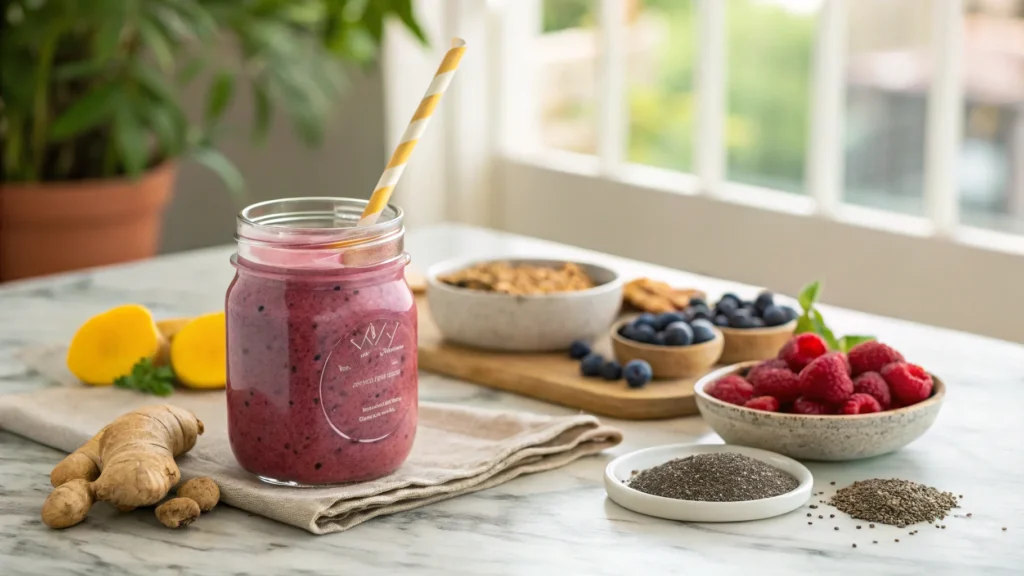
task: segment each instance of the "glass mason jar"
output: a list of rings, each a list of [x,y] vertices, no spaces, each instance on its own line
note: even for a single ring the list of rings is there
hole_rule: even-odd
[[[373,226],[355,227],[367,201],[344,198],[293,198],[258,203],[244,209],[237,218],[237,253],[231,258],[237,272],[226,294],[228,377],[227,389],[228,431],[231,446],[239,465],[267,482],[294,485],[330,484],[375,479],[391,473],[401,465],[410,452],[417,426],[417,317],[414,298],[403,276],[407,262],[401,209],[389,205]]]

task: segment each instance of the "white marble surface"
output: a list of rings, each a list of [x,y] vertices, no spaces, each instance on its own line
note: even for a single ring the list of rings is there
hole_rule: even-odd
[[[767,521],[726,524],[685,524],[648,518],[622,509],[606,499],[600,477],[609,458],[633,449],[667,443],[718,441],[698,417],[646,423],[616,422],[627,433],[625,443],[603,456],[585,459],[557,471],[521,478],[497,488],[370,522],[345,533],[320,537],[224,506],[184,531],[165,530],[145,510],[123,515],[98,505],[85,524],[66,531],[50,531],[41,524],[37,511],[49,490],[48,473],[62,454],[0,431],[0,574],[204,574],[591,574],[595,575],[652,574],[1024,574],[1024,417],[1024,346],[825,307],[828,320],[842,333],[873,333],[947,380],[950,398],[932,431],[899,453],[851,464],[810,464],[820,490],[829,491],[858,479],[899,476],[963,494],[964,508],[973,518],[949,518],[945,530],[926,526],[916,535],[890,527],[856,530],[852,519],[829,519],[827,508],[799,511]],[[233,271],[227,262],[230,246],[168,257],[135,265],[0,286],[0,393],[16,393],[48,385],[11,358],[22,345],[66,340],[83,319],[112,305],[129,301],[145,303],[161,315],[192,314],[219,307]],[[408,245],[418,267],[457,255],[596,255],[551,244],[467,228],[443,227],[410,233]],[[421,379],[421,398],[489,407],[566,413],[567,409],[426,374]],[[667,276],[680,284],[701,286],[712,293],[741,286],[603,257],[628,275],[643,273]]]

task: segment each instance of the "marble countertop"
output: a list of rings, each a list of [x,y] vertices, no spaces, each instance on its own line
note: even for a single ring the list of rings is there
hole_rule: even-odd
[[[610,421],[625,431],[625,443],[603,455],[582,460],[555,471],[524,477],[486,491],[372,521],[345,533],[317,536],[224,506],[185,530],[168,531],[143,512],[121,515],[104,507],[95,508],[86,524],[66,531],[50,531],[40,523],[38,511],[49,490],[48,475],[61,453],[0,431],[0,573],[10,576],[26,574],[336,574],[671,574],[1023,574],[1024,563],[1024,346],[832,308],[822,307],[832,327],[843,333],[870,333],[896,346],[908,357],[942,376],[949,386],[948,400],[931,432],[898,453],[856,463],[810,463],[819,490],[828,493],[857,479],[900,476],[964,495],[961,516],[946,519],[947,530],[921,526],[917,535],[891,527],[856,530],[856,521],[840,518],[806,517],[807,509],[757,523],[687,524],[650,518],[622,509],[607,499],[602,484],[602,469],[615,455],[661,443],[721,442],[698,417],[652,422]],[[232,247],[218,247],[119,267],[0,286],[0,394],[18,393],[49,385],[12,358],[14,351],[28,344],[66,341],[82,320],[113,305],[130,301],[146,304],[161,316],[192,314],[220,307],[233,271],[227,260]],[[628,276],[648,274],[712,292],[752,288],[600,255],[555,244],[460,226],[444,226],[410,232],[407,244],[419,269],[446,257],[503,254],[601,258]],[[421,374],[421,399],[564,415],[572,410],[432,375]]]

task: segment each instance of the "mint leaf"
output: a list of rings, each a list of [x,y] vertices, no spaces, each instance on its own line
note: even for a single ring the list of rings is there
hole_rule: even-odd
[[[813,309],[810,314],[812,322],[815,328],[815,332],[821,336],[832,350],[840,350],[840,344],[832,332],[828,327],[820,313],[817,309]]]
[[[798,318],[797,324],[794,333],[798,334],[810,332],[816,332],[812,321],[810,317],[805,313]]]
[[[155,367],[149,359],[142,358],[134,365],[130,374],[115,379],[114,385],[120,388],[130,389],[159,396],[168,396],[174,393],[174,374],[170,367],[166,366]]]
[[[864,342],[876,340],[873,336],[853,335],[846,335],[839,340],[840,350],[845,353],[854,347]]]
[[[804,288],[800,293],[798,297],[798,301],[803,310],[807,312],[812,309],[818,298],[820,290],[820,281],[815,281]]]

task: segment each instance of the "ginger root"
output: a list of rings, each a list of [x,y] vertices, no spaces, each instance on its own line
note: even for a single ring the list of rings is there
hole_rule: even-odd
[[[219,501],[220,493],[219,488],[215,482],[209,477],[201,477],[189,480],[181,484],[177,489],[177,496],[187,498],[194,501],[198,504],[201,511],[205,513],[211,511]]]
[[[67,367],[78,379],[87,384],[98,386],[112,385],[115,379],[130,373],[136,362],[143,358],[154,360],[165,354],[160,351],[167,346],[166,340],[160,333],[149,310],[140,305],[131,304],[119,306],[90,318],[80,327],[71,340],[66,359]]]
[[[194,501],[189,498],[182,497],[178,497],[169,500],[156,508],[155,513],[158,520],[167,527],[174,528],[188,525],[195,521],[200,515],[200,506]]]
[[[81,447],[58,464],[51,474],[51,482],[57,488],[44,505],[42,515],[48,526],[65,527],[80,522],[88,510],[64,506],[69,491],[80,493],[82,483],[89,488],[89,505],[94,500],[106,501],[121,510],[156,504],[180,481],[180,472],[174,459],[190,450],[203,430],[203,424],[189,411],[170,405],[147,406],[121,416],[109,424]],[[69,483],[75,487],[64,488]]]
[[[170,353],[171,365],[178,380],[184,385],[191,388],[202,389],[225,388],[227,376],[226,327],[224,312],[217,312],[196,317],[179,330],[171,342]]]
[[[83,479],[73,479],[57,487],[48,497],[44,503],[41,514],[43,522],[50,528],[59,529],[66,528],[77,524],[84,520],[95,500],[95,495],[89,482]]]

